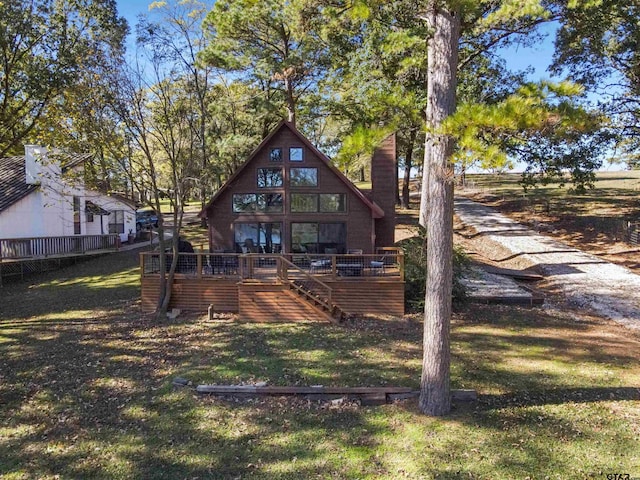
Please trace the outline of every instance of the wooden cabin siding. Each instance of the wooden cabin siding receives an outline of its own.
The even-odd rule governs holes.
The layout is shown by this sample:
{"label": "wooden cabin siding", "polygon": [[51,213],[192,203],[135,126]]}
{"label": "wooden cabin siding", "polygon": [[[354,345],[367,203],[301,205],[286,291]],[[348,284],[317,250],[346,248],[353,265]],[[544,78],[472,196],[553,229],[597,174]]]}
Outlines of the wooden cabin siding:
{"label": "wooden cabin siding", "polygon": [[[205,312],[212,303],[216,312],[238,312],[238,293],[237,280],[231,279],[215,279],[175,278],[170,304],[170,308],[178,308]],[[155,310],[159,293],[159,277],[146,276],[141,281],[142,311],[151,312]]]}
{"label": "wooden cabin siding", "polygon": [[284,322],[307,321],[327,321],[331,319],[326,313],[302,300],[284,284],[261,284],[246,283],[238,284],[239,312],[239,320],[262,322]]}
{"label": "wooden cabin siding", "polygon": [[[282,239],[285,252],[291,252],[291,223],[299,222],[304,223],[309,222],[334,223],[343,221],[346,225],[346,244],[348,249],[360,249],[367,253],[374,252],[374,223],[371,210],[336,174],[329,166],[310,149],[289,128],[281,128],[254,156],[237,177],[233,179],[208,208],[209,240],[212,249],[224,249],[236,252],[233,224],[238,222],[249,223],[282,223]],[[291,193],[309,193],[346,194],[346,213],[291,213]],[[283,213],[234,213],[232,203],[233,195],[244,193],[283,193]],[[298,167],[305,168],[318,168],[318,187],[290,187],[289,169]],[[282,167],[284,176],[283,187],[257,188],[257,168],[275,168]],[[302,147],[304,154],[302,162],[289,162],[289,147]],[[269,161],[269,155],[272,148],[282,148],[283,158],[281,162]]]}
{"label": "wooden cabin siding", "polygon": [[332,288],[332,301],[345,312],[351,314],[389,315],[399,317],[404,315],[404,295],[405,281],[373,281],[343,280],[341,281],[326,281],[325,283]]}
{"label": "wooden cabin siding", "polygon": [[[327,315],[319,309],[312,306],[301,299],[284,284],[239,283],[235,280],[204,278],[175,278],[170,307],[205,312],[212,303],[218,312],[238,312],[243,319],[261,322],[311,320],[324,321],[328,320]],[[390,281],[354,280],[325,281],[333,290],[332,297],[333,303],[349,314],[366,314],[400,316],[404,315],[404,282],[396,280]],[[143,277],[141,293],[143,311],[150,312],[155,311],[159,290],[159,279],[155,277]]]}

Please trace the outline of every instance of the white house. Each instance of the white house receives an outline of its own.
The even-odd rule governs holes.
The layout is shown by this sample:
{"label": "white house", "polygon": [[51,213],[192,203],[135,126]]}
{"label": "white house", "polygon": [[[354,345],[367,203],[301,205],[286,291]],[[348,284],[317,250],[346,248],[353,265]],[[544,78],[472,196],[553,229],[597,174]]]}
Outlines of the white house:
{"label": "white house", "polygon": [[121,241],[126,241],[129,232],[136,232],[135,204],[128,199],[87,189],[84,184],[84,162],[90,158],[90,154],[70,155],[57,152],[48,152],[46,148],[27,144],[24,156],[0,158],[0,239],[84,235],[96,235],[112,233],[119,233]]}

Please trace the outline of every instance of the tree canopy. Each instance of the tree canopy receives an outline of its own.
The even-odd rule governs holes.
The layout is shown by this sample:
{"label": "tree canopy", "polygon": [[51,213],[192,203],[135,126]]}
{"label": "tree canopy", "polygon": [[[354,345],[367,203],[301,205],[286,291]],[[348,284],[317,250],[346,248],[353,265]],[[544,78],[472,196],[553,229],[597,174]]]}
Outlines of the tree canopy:
{"label": "tree canopy", "polygon": [[52,0],[33,1],[27,0],[15,0],[8,2],[0,2],[0,157],[21,149],[21,144],[40,124],[50,108],[57,108],[56,102],[62,103],[61,96],[92,75],[98,75],[122,49],[128,29],[126,21],[119,17],[113,0],[70,0],[63,2]]}

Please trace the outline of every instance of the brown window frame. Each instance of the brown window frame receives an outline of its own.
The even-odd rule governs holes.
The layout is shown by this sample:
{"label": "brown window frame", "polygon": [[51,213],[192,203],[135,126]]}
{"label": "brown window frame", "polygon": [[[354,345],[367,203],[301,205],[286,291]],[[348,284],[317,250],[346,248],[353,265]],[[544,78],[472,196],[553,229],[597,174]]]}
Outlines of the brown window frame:
{"label": "brown window frame", "polygon": [[[294,162],[296,163],[303,162],[305,157],[304,152],[304,147],[298,146],[293,146],[289,147],[289,162]],[[296,149],[294,150],[300,150],[301,154],[301,156],[300,160],[292,160],[291,155],[292,150]]]}
{"label": "brown window frame", "polygon": [[[269,162],[275,162],[273,163],[282,162],[283,158],[283,151],[282,147],[272,147],[269,151]],[[274,160],[273,153],[275,151],[279,151],[279,158],[275,159]]]}
{"label": "brown window frame", "polygon": [[[283,167],[259,167],[256,171],[256,182],[257,188],[262,189],[276,188],[280,188],[284,187],[285,176]],[[278,170],[280,174],[280,181],[279,185],[267,185],[261,186],[260,183],[261,176],[260,171],[262,170],[269,170],[274,171]],[[264,178],[265,180],[270,177],[266,176]]]}
{"label": "brown window frame", "polygon": [[[232,196],[231,209],[232,207],[232,213],[241,215],[244,214],[267,213],[284,213],[284,194],[281,190],[276,192],[260,193],[249,192],[245,193],[234,193]],[[237,196],[253,196],[254,200],[247,203],[254,206],[247,210],[236,210],[236,204],[235,197]],[[277,210],[269,209],[267,202],[267,196],[280,196],[281,202],[281,208]],[[260,197],[265,199],[261,202]],[[266,205],[261,208],[261,204]]]}
{"label": "brown window frame", "polygon": [[[319,185],[319,169],[316,167],[289,167],[289,184],[291,188],[317,188]],[[292,171],[295,170],[315,170],[315,184],[294,184],[292,180],[293,180],[293,176]]]}

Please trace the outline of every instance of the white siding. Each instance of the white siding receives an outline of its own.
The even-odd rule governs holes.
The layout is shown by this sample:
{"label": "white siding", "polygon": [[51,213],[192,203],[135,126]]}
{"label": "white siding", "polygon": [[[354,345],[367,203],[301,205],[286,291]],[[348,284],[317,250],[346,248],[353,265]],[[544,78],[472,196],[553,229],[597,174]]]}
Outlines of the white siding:
{"label": "white siding", "polygon": [[0,213],[0,238],[17,238],[51,236],[60,236],[73,235],[73,203],[65,202],[61,197],[54,198],[45,195],[40,191],[34,191]]}
{"label": "white siding", "polygon": [[[17,238],[63,236],[74,236],[73,210],[73,195],[81,197],[80,207],[81,235],[97,235],[109,233],[109,216],[102,216],[94,215],[94,222],[86,223],[87,216],[85,212],[86,202],[88,200],[108,211],[123,210],[125,222],[124,233],[120,235],[121,242],[127,240],[129,229],[135,234],[135,210],[132,206],[117,199],[95,192],[76,189],[69,189],[66,195],[49,190],[46,195],[40,190],[31,193],[0,213],[0,238]],[[102,231],[99,225],[102,219]]]}

